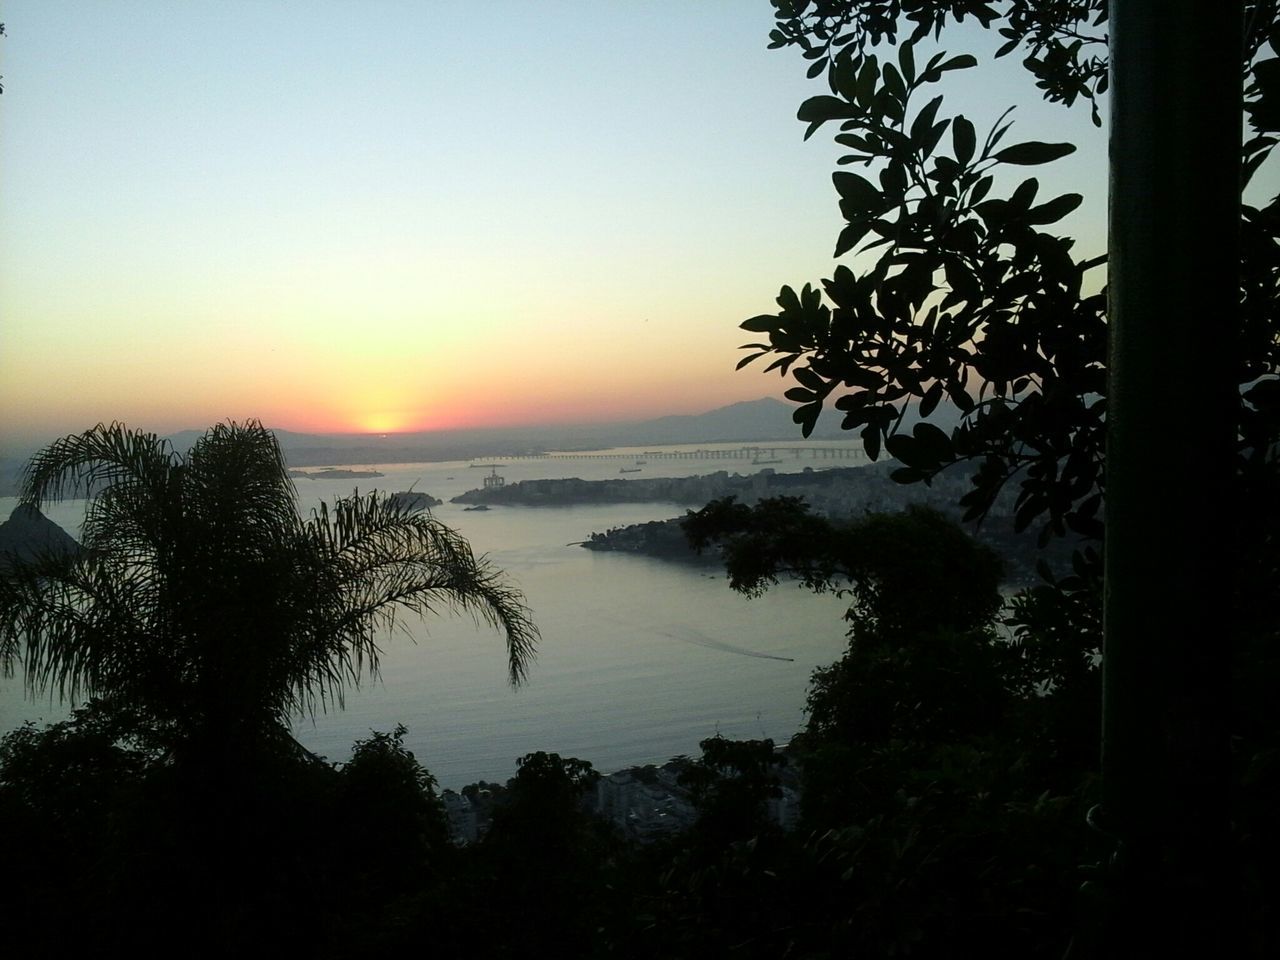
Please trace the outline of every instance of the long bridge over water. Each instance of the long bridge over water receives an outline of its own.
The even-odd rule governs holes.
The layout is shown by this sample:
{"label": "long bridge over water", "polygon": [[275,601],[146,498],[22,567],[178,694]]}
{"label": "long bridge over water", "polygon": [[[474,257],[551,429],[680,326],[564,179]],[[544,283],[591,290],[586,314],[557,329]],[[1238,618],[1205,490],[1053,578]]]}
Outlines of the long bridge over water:
{"label": "long bridge over water", "polygon": [[485,463],[473,462],[470,466],[483,467],[524,460],[604,460],[641,462],[652,460],[744,460],[760,466],[803,459],[820,460],[866,460],[861,446],[778,446],[749,445],[736,448],[703,448],[674,450],[618,451],[584,452],[559,452],[534,453],[486,458]]}

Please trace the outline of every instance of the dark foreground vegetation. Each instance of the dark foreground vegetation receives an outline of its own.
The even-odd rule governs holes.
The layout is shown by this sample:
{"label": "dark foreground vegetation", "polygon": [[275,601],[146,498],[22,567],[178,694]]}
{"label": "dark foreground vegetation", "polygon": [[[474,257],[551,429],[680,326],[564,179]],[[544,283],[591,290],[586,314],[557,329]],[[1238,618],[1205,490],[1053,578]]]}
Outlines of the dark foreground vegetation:
{"label": "dark foreground vegetation", "polygon": [[[782,288],[778,312],[746,320],[752,354],[786,376],[804,430],[833,404],[875,457],[882,448],[905,465],[897,480],[930,482],[959,461],[980,465],[961,504],[974,520],[1010,486],[1018,528],[1086,538],[1067,576],[1051,577],[1016,598],[999,634],[998,559],[937,514],[922,510],[835,526],[790,500],[712,504],[685,525],[695,543],[722,545],[733,586],[753,594],[790,575],[816,589],[849,591],[849,646],[841,659],[813,676],[806,727],[785,757],[802,771],[801,822],[785,833],[764,815],[783,759],[768,744],[710,739],[682,775],[698,814],[689,830],[647,845],[629,843],[581,808],[595,776],[585,760],[526,756],[479,843],[453,848],[430,776],[391,731],[359,743],[350,763],[334,768],[295,747],[282,720],[355,679],[371,651],[362,614],[411,595],[420,613],[435,596],[471,605],[506,631],[512,678],[519,679],[535,636],[515,596],[445,530],[375,498],[301,528],[282,507],[278,451],[258,433],[214,430],[202,456],[174,461],[136,435],[93,431],[48,450],[31,470],[23,499],[35,507],[67,478],[106,484],[82,551],[0,575],[0,662],[21,663],[37,689],[92,693],[100,699],[66,724],[14,732],[0,746],[0,816],[5,946],[19,956],[113,951],[226,955],[262,947],[313,956],[847,957],[1280,956],[1280,702],[1274,695],[1280,598],[1280,338],[1276,338],[1280,199],[1257,208],[1238,200],[1280,134],[1280,19],[1275,2],[1236,3],[1227,68],[1211,76],[1174,58],[1179,83],[1226,76],[1233,95],[1218,139],[1251,129],[1225,178],[1229,227],[1202,244],[1232,251],[1224,295],[1164,318],[1192,349],[1228,354],[1227,372],[1134,383],[1110,364],[1108,298],[1088,285],[1104,258],[1077,261],[1071,240],[1049,232],[1082,198],[1037,199],[1038,180],[996,184],[996,178],[1067,155],[1071,144],[1005,143],[1006,122],[982,133],[930,93],[947,73],[977,66],[971,55],[917,55],[915,47],[967,18],[998,32],[1051,102],[1094,104],[1112,77],[1103,29],[1111,12],[1152,16],[1150,41],[1176,14],[1189,51],[1187,4],[1115,4],[966,0],[777,0],[773,46],[798,48],[831,89],[800,106],[810,133],[831,122],[854,168],[833,177],[845,222],[835,252],[867,255],[814,287]],[[1186,468],[1169,479],[1140,458],[1119,470],[1107,411],[1127,389],[1178,401],[1189,416],[1216,391],[1230,399],[1226,430],[1183,438],[1163,451]],[[1124,683],[1107,682],[1110,717],[1148,721],[1099,761],[1103,600],[1156,576],[1175,553],[1181,594],[1165,590],[1145,613],[1168,629],[1140,639]],[[1168,553],[1113,565],[1122,513],[1102,521],[1120,480],[1152,501],[1129,500]],[[1154,484],[1189,482],[1201,441],[1218,450],[1229,497],[1174,497]],[[926,419],[945,399],[961,413],[949,433]],[[1221,317],[1221,328],[1187,334],[1184,313]],[[1165,167],[1215,143],[1172,142]],[[237,513],[245,467],[262,494]],[[1108,662],[1129,639],[1122,630],[1107,636]],[[900,431],[908,403],[926,420]],[[1227,13],[1197,6],[1206,27]],[[1174,210],[1187,194],[1147,204]],[[1177,620],[1194,607],[1196,633]]]}
{"label": "dark foreground vegetation", "polygon": [[[935,512],[869,518],[809,575],[813,587],[851,589],[849,652],[814,677],[807,728],[784,757],[771,744],[710,740],[681,776],[699,815],[689,831],[640,845],[582,810],[596,779],[589,763],[543,754],[527,756],[493,812],[492,827],[479,843],[461,849],[451,844],[433,779],[393,731],[358,742],[347,764],[325,764],[280,735],[247,742],[229,765],[173,752],[154,739],[145,718],[108,698],[95,701],[63,724],[14,731],[0,745],[0,818],[7,840],[0,899],[36,953],[94,947],[217,952],[277,942],[321,956],[377,956],[395,950],[428,949],[436,955],[524,955],[540,949],[563,956],[882,956],[898,952],[963,956],[978,948],[1057,957],[1074,930],[1081,865],[1091,858],[1083,812],[1091,796],[1098,695],[1090,649],[997,639],[999,560]],[[747,545],[757,513],[744,509],[721,517],[705,511],[695,535],[728,539],[734,585],[756,591],[787,562],[785,545],[766,557]],[[781,762],[799,765],[804,791],[801,823],[786,833],[765,815]]]}
{"label": "dark foreground vegetation", "polygon": [[[850,644],[843,658],[813,675],[806,727],[784,754],[768,743],[708,740],[680,776],[698,815],[688,830],[640,844],[584,810],[598,776],[587,761],[534,753],[499,795],[488,832],[474,845],[453,845],[433,777],[402,744],[403,729],[359,741],[348,763],[332,765],[303,751],[281,730],[242,741],[231,760],[172,749],[145,714],[107,696],[60,724],[14,730],[0,743],[0,815],[6,854],[0,885],[11,945],[37,956],[110,948],[218,955],[269,945],[326,957],[382,956],[418,949],[440,956],[804,957],[975,956],[1061,957],[1070,945],[1087,956],[1101,909],[1087,891],[1107,844],[1085,821],[1095,799],[1100,688],[1096,632],[1073,627],[1053,589],[1032,590],[1015,602],[1023,626],[1010,643],[998,632],[1000,560],[947,519],[925,508],[834,527],[792,500],[747,507],[720,501],[686,521],[692,540],[722,542],[733,587],[758,594],[777,576],[801,576],[813,590],[848,590]],[[1235,840],[1240,870],[1228,879],[1239,898],[1241,928],[1265,939],[1273,928],[1276,772],[1273,747],[1241,752]],[[785,832],[766,814],[784,763],[798,768],[803,791],[800,822]],[[1271,716],[1269,692],[1256,684],[1241,717]]]}

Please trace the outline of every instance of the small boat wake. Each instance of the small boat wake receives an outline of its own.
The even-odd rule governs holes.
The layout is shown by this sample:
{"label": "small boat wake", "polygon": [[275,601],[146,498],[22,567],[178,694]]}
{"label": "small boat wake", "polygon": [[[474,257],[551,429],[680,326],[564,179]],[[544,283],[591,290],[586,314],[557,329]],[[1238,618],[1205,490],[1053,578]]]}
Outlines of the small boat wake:
{"label": "small boat wake", "polygon": [[794,658],[775,655],[751,650],[729,643],[715,639],[694,629],[686,627],[682,627],[671,630],[663,630],[657,631],[660,635],[681,641],[733,654],[757,658],[788,662],[794,662]]}

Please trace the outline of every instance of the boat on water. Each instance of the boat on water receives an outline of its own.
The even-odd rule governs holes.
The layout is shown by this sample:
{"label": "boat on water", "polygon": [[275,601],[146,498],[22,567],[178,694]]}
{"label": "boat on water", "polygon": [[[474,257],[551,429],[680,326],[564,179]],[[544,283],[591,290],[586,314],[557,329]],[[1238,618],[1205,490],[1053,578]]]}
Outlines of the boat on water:
{"label": "boat on water", "polygon": [[622,473],[636,473],[641,472],[641,467],[635,467],[629,468],[627,467],[622,467],[619,472]]}

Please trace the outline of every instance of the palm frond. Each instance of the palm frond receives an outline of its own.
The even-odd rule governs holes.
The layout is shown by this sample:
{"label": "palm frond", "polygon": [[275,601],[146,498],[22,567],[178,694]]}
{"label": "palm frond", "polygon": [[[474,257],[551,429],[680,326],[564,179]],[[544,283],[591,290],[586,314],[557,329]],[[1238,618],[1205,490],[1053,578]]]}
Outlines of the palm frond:
{"label": "palm frond", "polygon": [[[337,500],[331,513],[325,506],[314,512],[306,528],[314,547],[325,555],[330,574],[329,595],[340,600],[341,608],[331,620],[338,631],[350,631],[363,622],[394,628],[398,611],[404,609],[422,618],[441,611],[465,612],[502,632],[507,645],[509,681],[518,686],[524,680],[535,653],[538,636],[523,597],[484,557],[476,558],[466,539],[429,514],[412,510],[376,493]],[[374,631],[357,631],[345,672],[368,665],[376,670],[377,652],[368,639]]]}
{"label": "palm frond", "polygon": [[152,490],[158,490],[166,481],[172,457],[170,446],[153,434],[130,430],[123,424],[115,422],[109,425],[100,424],[84,433],[61,438],[33,456],[24,469],[20,500],[38,508],[46,501],[56,501],[78,494],[91,495],[95,489],[136,484]]}
{"label": "palm frond", "polygon": [[[62,700],[72,700],[136,684],[148,673],[144,663],[155,656],[151,633],[135,613],[150,607],[147,582],[85,551],[75,555],[47,555],[33,561],[15,561],[0,580],[0,634],[7,649],[20,653],[26,684],[30,692],[56,692]],[[5,665],[12,670],[12,658]]]}
{"label": "palm frond", "polygon": [[258,422],[217,424],[183,458],[154,436],[113,423],[56,442],[32,459],[24,477],[23,500],[31,504],[83,492],[88,498],[80,554],[17,565],[0,575],[0,669],[10,673],[21,663],[29,689],[72,698],[105,694],[181,736],[220,730],[220,723],[256,733],[286,727],[292,715],[342,704],[345,690],[379,673],[381,631],[401,626],[398,616],[463,611],[505,635],[511,684],[524,681],[539,637],[522,596],[484,557],[476,557],[466,540],[434,517],[376,493],[339,500],[303,521],[297,512],[297,495],[275,436]]}

